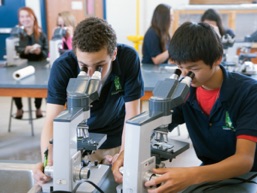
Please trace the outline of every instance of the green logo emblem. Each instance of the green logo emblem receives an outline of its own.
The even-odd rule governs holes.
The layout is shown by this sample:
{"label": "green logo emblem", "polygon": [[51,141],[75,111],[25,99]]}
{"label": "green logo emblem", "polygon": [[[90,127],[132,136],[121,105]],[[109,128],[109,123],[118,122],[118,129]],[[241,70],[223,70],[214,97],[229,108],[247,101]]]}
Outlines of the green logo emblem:
{"label": "green logo emblem", "polygon": [[229,114],[226,110],[225,121],[225,125],[223,127],[224,130],[230,130],[235,131],[235,129],[232,124],[232,122],[230,118]]}
{"label": "green logo emblem", "polygon": [[120,82],[120,78],[117,76],[114,77],[114,82],[115,90],[116,91],[112,92],[112,95],[116,94],[122,91],[122,87]]}

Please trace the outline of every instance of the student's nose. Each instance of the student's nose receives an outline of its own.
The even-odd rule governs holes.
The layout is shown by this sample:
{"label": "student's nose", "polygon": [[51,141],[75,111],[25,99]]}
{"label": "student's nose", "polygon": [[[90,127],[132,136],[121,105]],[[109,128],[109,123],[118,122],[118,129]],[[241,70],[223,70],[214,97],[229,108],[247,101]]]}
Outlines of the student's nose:
{"label": "student's nose", "polygon": [[189,71],[188,69],[182,69],[182,75],[183,77],[186,76]]}
{"label": "student's nose", "polygon": [[87,75],[91,77],[95,71],[96,70],[92,68],[88,68],[87,74],[89,74]]}

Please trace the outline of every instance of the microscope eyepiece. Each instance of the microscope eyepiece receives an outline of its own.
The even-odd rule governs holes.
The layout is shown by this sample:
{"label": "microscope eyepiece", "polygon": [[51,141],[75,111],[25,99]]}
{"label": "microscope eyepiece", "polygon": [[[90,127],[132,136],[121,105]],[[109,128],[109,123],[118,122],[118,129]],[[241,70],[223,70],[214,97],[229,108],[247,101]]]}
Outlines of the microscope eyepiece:
{"label": "microscope eyepiece", "polygon": [[181,83],[185,83],[186,85],[190,86],[191,82],[193,79],[195,75],[193,72],[189,71],[186,76],[182,79],[180,81]]}
{"label": "microscope eyepiece", "polygon": [[195,75],[193,72],[189,71],[186,76],[191,77],[189,78],[193,79]]}
{"label": "microscope eyepiece", "polygon": [[98,66],[96,69],[97,72],[98,70],[101,74],[103,67],[99,66]]}
{"label": "microscope eyepiece", "polygon": [[175,74],[179,76],[181,75],[182,71],[181,70],[177,68],[174,72],[174,74]]}
{"label": "microscope eyepiece", "polygon": [[86,74],[88,72],[88,68],[86,66],[82,66],[80,70],[85,72]]}
{"label": "microscope eyepiece", "polygon": [[182,72],[181,70],[177,68],[174,72],[170,77],[170,79],[174,79],[178,80]]}

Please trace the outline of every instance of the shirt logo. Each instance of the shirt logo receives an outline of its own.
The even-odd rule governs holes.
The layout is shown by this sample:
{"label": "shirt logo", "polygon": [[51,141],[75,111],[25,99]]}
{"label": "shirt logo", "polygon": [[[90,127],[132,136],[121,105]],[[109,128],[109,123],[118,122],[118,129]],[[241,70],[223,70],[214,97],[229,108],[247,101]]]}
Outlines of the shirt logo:
{"label": "shirt logo", "polygon": [[114,83],[115,91],[114,91],[110,94],[114,95],[118,93],[123,91],[120,81],[120,78],[117,76],[115,76],[114,79]]}
{"label": "shirt logo", "polygon": [[228,112],[226,110],[225,121],[225,125],[223,126],[223,130],[230,130],[235,131],[235,128],[234,128],[231,120]]}

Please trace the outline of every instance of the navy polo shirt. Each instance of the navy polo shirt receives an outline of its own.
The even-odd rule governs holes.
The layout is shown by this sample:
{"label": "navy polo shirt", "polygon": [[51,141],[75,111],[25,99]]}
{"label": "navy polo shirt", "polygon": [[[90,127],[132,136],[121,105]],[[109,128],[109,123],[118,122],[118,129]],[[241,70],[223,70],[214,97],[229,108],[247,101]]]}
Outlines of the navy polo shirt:
{"label": "navy polo shirt", "polygon": [[[227,72],[222,65],[221,67],[223,74],[223,83],[220,91],[220,95],[211,111],[210,116],[207,116],[201,109],[196,100],[196,88],[191,87],[189,98],[186,103],[174,109],[174,112],[172,116],[172,123],[169,127],[170,129],[179,124],[186,123],[187,128],[194,147],[198,158],[205,164],[211,164],[219,162],[234,154],[236,150],[236,144],[237,136],[242,135],[257,137],[257,81],[249,77],[236,73]],[[257,171],[257,149],[256,149],[254,165],[251,171]]]}
{"label": "navy polo shirt", "polygon": [[[107,139],[101,147],[101,149],[113,148],[121,145],[122,132],[124,123],[125,113],[125,102],[128,102],[139,99],[144,95],[144,86],[140,68],[140,61],[137,53],[132,47],[120,44],[117,46],[118,50],[116,60],[112,62],[112,70],[102,88],[99,100],[93,102],[90,112],[91,115],[88,121],[89,131],[91,132],[107,134]],[[65,105],[67,96],[66,93],[66,88],[70,78],[75,78],[80,71],[76,56],[71,50],[65,53],[55,61],[52,67],[48,85],[48,92],[47,103]]]}
{"label": "navy polo shirt", "polygon": [[[147,31],[144,37],[143,46],[142,52],[143,50],[142,57],[142,63],[145,64],[154,64],[152,60],[152,57],[155,57],[163,52],[161,44],[161,40],[160,38],[152,27],[150,27]],[[162,63],[166,63],[169,61],[167,60],[164,62]]]}

